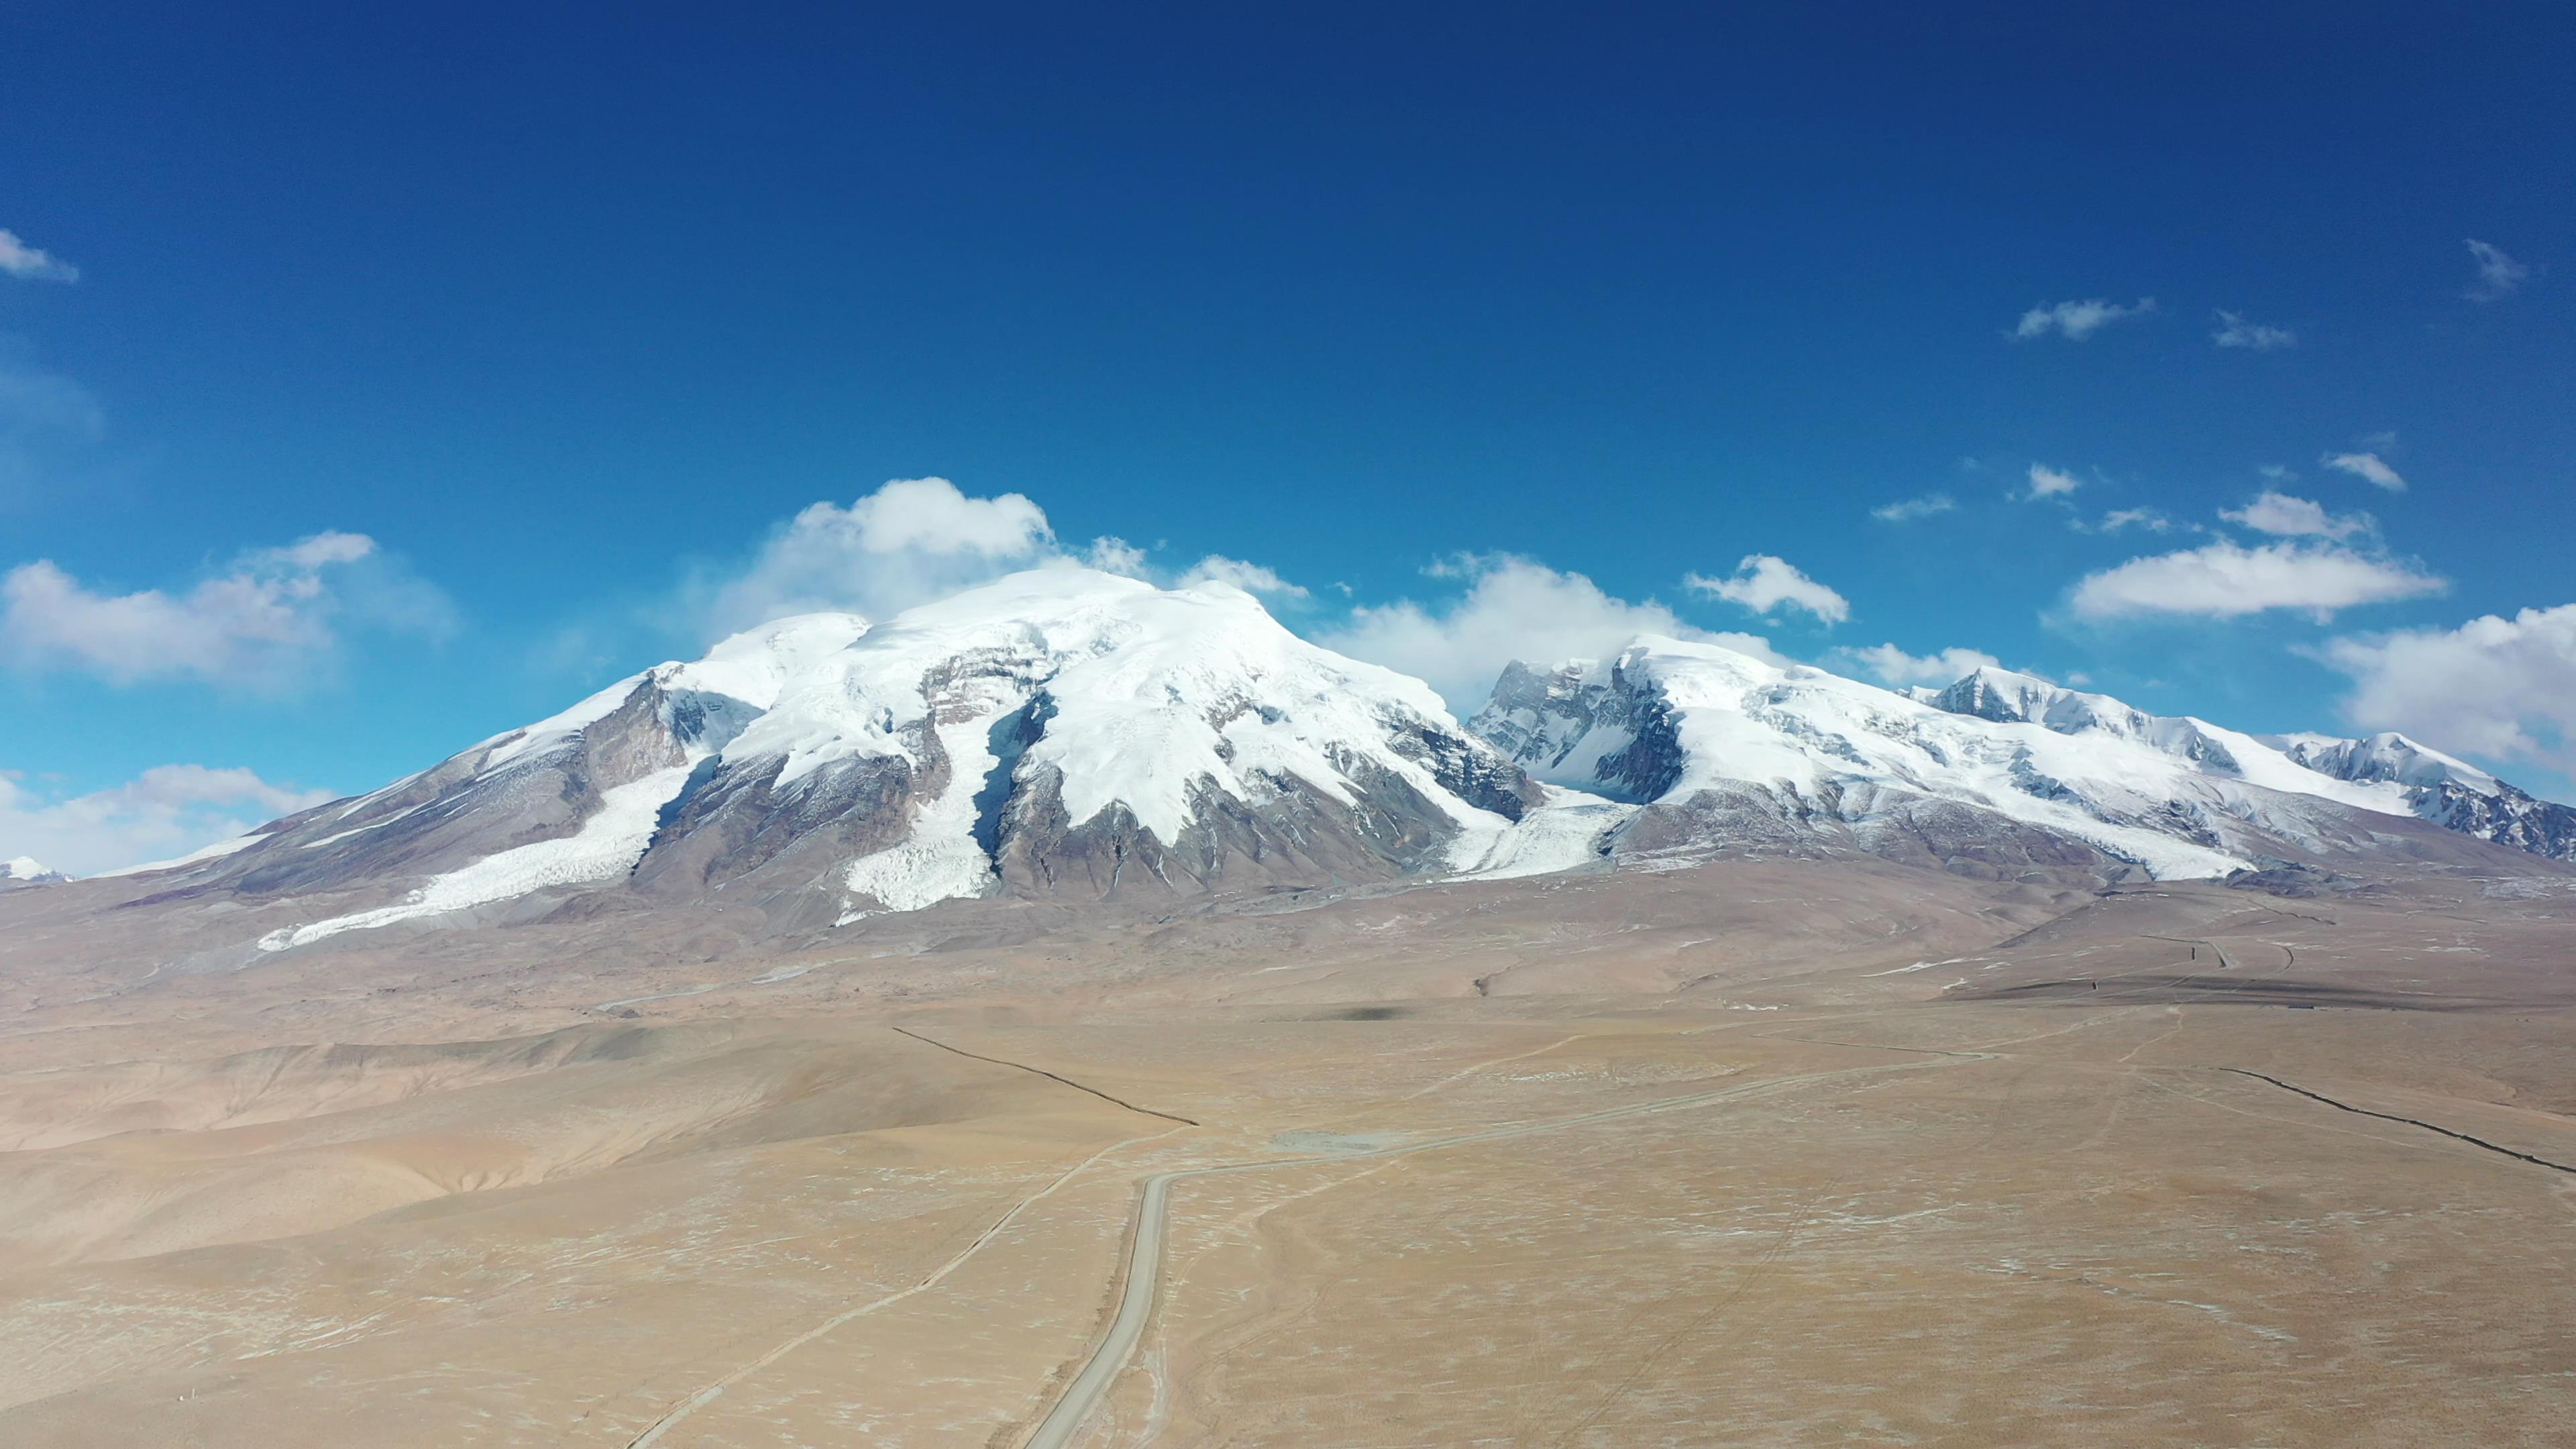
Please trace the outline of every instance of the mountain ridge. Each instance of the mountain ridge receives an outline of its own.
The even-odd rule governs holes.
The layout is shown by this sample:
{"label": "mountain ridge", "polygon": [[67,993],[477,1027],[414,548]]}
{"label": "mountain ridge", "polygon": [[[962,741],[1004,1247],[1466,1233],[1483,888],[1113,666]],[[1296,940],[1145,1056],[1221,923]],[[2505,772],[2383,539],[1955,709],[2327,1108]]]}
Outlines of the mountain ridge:
{"label": "mountain ridge", "polygon": [[1727,853],[1863,853],[1959,874],[2061,887],[2258,872],[2286,865],[2442,856],[2446,839],[2576,859],[2576,814],[2403,737],[2255,736],[1989,667],[1939,689],[1892,690],[1711,645],[1644,634],[1605,658],[1504,668],[1486,707],[1462,724],[1423,681],[1326,651],[1283,628],[1249,593],[1218,582],[1175,589],[1066,565],[1032,570],[873,623],[849,614],[796,615],[726,639],[698,660],[660,664],[377,790],[291,815],[185,861],[141,869],[155,899],[231,900],[293,910],[256,938],[271,953],[403,924],[508,925],[608,890],[650,905],[747,902],[778,932],[824,932],[953,900],[1159,901],[1533,874]]}

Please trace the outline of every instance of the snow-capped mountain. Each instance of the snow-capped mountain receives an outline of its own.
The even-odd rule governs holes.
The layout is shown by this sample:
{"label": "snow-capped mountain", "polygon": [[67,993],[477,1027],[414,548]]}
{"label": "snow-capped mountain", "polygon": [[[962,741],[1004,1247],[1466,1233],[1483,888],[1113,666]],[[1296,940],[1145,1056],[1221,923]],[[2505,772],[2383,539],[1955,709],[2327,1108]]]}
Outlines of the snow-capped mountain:
{"label": "snow-capped mountain", "polygon": [[1033,570],[869,626],[852,615],[803,615],[734,637],[697,662],[665,664],[605,689],[560,715],[493,738],[385,789],[278,821],[189,870],[181,890],[303,900],[325,908],[262,939],[273,950],[414,920],[507,921],[555,908],[567,893],[615,886],[648,900],[751,899],[784,928],[817,928],[963,896],[1139,898],[1420,876],[1505,875],[1562,868],[1597,854],[1596,838],[1629,813],[1614,803],[1536,783],[1458,725],[1426,684],[1307,644],[1281,626],[1248,594],[1221,583],[1168,591],[1120,576],[1067,567]]}
{"label": "snow-capped mountain", "polygon": [[1998,669],[1979,670],[1944,690],[1887,691],[1808,667],[1776,665],[1716,646],[1645,636],[1611,659],[1509,669],[1470,727],[1537,778],[1643,806],[1612,844],[1622,854],[1696,848],[1848,849],[2007,878],[2134,873],[2157,878],[2217,875],[2276,861],[2399,848],[2394,821],[2416,817],[2421,786],[2359,770],[2340,774],[2273,744],[2196,719],[2153,717],[2119,702]]}
{"label": "snow-capped mountain", "polygon": [[662,664],[370,794],[310,809],[176,862],[134,869],[153,900],[209,900],[258,910],[258,944],[275,951],[404,924],[510,924],[573,908],[748,906],[766,931],[819,931],[963,897],[1156,903],[1323,885],[1504,876],[1721,852],[1864,853],[1990,878],[2068,886],[2131,878],[2208,877],[2275,863],[2487,850],[2464,836],[2566,857],[2576,815],[2402,738],[2255,737],[1990,668],[1943,689],[1893,691],[1716,647],[1647,636],[1609,659],[1506,669],[1488,706],[1462,727],[1425,683],[1300,640],[1243,591],[1216,582],[1173,590],[1086,569],[1050,566],[870,624],[845,613],[786,618],[726,640],[699,660]]}
{"label": "snow-capped mountain", "polygon": [[59,883],[69,879],[68,875],[51,870],[31,857],[22,856],[0,862],[0,891],[35,885]]}
{"label": "snow-capped mountain", "polygon": [[2384,732],[2356,740],[2308,733],[2268,737],[2265,741],[2312,770],[2343,780],[2391,782],[2403,787],[2407,804],[2416,815],[2459,833],[2563,860],[2576,860],[2576,807],[2540,800],[2486,772],[2397,733]]}

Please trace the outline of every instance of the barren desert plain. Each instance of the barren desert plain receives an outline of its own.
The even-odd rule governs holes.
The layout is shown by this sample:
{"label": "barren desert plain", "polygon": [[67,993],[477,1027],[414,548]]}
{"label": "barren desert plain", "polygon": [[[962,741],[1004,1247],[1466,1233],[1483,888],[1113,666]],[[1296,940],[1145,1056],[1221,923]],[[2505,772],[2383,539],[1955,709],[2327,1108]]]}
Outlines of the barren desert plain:
{"label": "barren desert plain", "polygon": [[990,902],[868,923],[824,950],[781,954],[727,937],[723,921],[616,912],[294,953],[240,971],[160,970],[165,921],[107,923],[85,883],[7,896],[0,1065],[0,1441],[13,1445],[1853,1445],[2564,1445],[2576,1399],[2576,873],[2534,857],[2527,869],[2051,892],[1866,860],[1742,860],[1251,903],[1158,919],[1058,919]]}

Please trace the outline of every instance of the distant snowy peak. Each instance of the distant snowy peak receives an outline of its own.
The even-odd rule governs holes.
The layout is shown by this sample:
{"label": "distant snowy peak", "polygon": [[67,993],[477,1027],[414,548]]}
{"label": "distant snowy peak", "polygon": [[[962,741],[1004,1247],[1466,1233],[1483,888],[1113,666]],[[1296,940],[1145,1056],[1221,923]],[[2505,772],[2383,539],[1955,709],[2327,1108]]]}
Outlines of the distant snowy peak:
{"label": "distant snowy peak", "polygon": [[2415,787],[2453,783],[2472,790],[2491,793],[2512,788],[2485,771],[2423,745],[2400,733],[2385,732],[2355,739],[2308,733],[2267,736],[2265,740],[2305,767],[2339,779],[2387,781]]}
{"label": "distant snowy peak", "polygon": [[[2107,696],[2067,690],[2034,677],[1987,667],[1928,697],[1927,702],[1948,712],[2002,722],[2025,721],[2068,735],[2105,734],[2143,741],[2187,758],[2210,773],[2244,779],[2278,790],[2314,795],[2417,816],[2457,833],[2560,859],[2576,859],[2576,810],[2530,796],[2481,769],[2392,731],[2354,740],[2312,733],[2250,737],[2193,718],[2153,716]],[[2317,783],[2313,777],[2390,792],[2382,801],[2361,800]],[[2305,773],[2283,771],[2282,761]]]}
{"label": "distant snowy peak", "polygon": [[71,878],[65,874],[52,870],[31,857],[21,856],[0,863],[0,889],[64,882]]}
{"label": "distant snowy peak", "polygon": [[2536,798],[2485,771],[2392,731],[2355,740],[2307,733],[2270,737],[2269,741],[2306,768],[2340,780],[2385,782],[2402,789],[2411,812],[2455,832],[2561,860],[2576,860],[2576,808]]}
{"label": "distant snowy peak", "polygon": [[2272,859],[2411,849],[2373,819],[2410,815],[2477,839],[2576,860],[2576,810],[2535,799],[2473,767],[2395,734],[2354,741],[2315,736],[2260,738],[2191,717],[2158,717],[2111,698],[1995,667],[1978,670],[1943,689],[1884,690],[1807,667],[1776,664],[1715,646],[1644,635],[1610,659],[1508,667],[1470,728],[1536,778],[1647,807],[1620,831],[1615,849],[1853,849],[2007,874],[2063,875],[2071,862],[2044,835],[2097,858],[2096,873],[2133,870],[2158,877],[2219,874]]}
{"label": "distant snowy peak", "polygon": [[[1807,667],[1776,664],[1714,645],[1643,635],[1611,659],[1508,669],[1471,727],[1538,778],[1645,806],[1616,844],[1624,852],[1688,849],[1852,850],[2008,877],[2058,880],[2134,871],[2156,877],[2221,875],[2252,860],[2263,799],[2239,786],[2207,784],[2187,748],[2169,749],[2127,718],[2094,738],[2074,739],[2028,721],[2071,712],[2042,682],[1995,673],[1956,693],[1972,714]],[[2087,719],[2110,713],[2075,702]]]}

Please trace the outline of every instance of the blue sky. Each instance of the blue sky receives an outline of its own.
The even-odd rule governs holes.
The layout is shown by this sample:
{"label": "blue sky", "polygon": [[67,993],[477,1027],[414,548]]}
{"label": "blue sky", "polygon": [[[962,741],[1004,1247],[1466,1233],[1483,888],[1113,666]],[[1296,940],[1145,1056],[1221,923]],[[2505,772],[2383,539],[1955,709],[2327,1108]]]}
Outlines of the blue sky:
{"label": "blue sky", "polygon": [[[1686,8],[1311,9],[1269,20],[1171,9],[959,8],[940,15],[688,7],[182,7],[107,3],[14,5],[0,25],[0,690],[0,833],[100,865],[308,797],[370,787],[662,657],[686,653],[785,567],[812,598],[836,565],[797,553],[890,479],[948,477],[967,499],[1022,495],[1044,516],[1004,549],[925,535],[940,567],[849,553],[846,601],[887,608],[924,581],[1123,538],[1165,579],[1215,555],[1272,570],[1284,619],[1460,689],[1510,635],[1655,622],[1756,636],[1786,655],[1894,680],[1979,654],[2171,711],[2262,730],[2403,727],[2563,798],[2576,757],[2576,404],[2575,15],[2562,6],[1782,7],[1717,18]],[[1028,523],[927,499],[969,529]]]}

